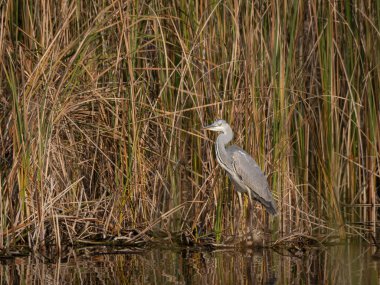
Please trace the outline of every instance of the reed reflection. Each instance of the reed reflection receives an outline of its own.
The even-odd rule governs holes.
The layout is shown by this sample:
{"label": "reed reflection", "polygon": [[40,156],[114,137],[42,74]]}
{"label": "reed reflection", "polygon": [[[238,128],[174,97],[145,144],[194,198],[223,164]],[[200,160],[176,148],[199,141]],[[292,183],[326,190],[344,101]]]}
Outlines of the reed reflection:
{"label": "reed reflection", "polygon": [[373,257],[375,252],[375,248],[353,245],[342,245],[321,249],[299,250],[282,249],[277,251],[266,249],[221,249],[212,251],[194,248],[139,249],[89,248],[72,251],[64,258],[58,259],[54,262],[38,257],[26,257],[1,260],[0,271],[0,284],[198,284],[349,284],[377,284],[379,280],[380,264],[378,259]]}

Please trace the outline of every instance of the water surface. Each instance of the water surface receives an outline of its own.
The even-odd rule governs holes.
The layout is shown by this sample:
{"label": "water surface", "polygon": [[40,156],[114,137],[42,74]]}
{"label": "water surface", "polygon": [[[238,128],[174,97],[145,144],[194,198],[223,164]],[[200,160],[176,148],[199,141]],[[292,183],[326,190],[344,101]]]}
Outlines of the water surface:
{"label": "water surface", "polygon": [[280,253],[269,249],[227,249],[210,251],[205,249],[172,247],[144,249],[116,249],[115,253],[109,255],[110,248],[101,247],[95,248],[85,248],[73,250],[68,256],[52,261],[36,256],[8,259],[2,259],[0,267],[1,273],[1,284],[194,284],[198,285],[205,284],[379,284],[380,260],[374,257],[375,247],[355,245],[344,245],[332,246],[321,249],[315,249],[294,251],[282,250]]}

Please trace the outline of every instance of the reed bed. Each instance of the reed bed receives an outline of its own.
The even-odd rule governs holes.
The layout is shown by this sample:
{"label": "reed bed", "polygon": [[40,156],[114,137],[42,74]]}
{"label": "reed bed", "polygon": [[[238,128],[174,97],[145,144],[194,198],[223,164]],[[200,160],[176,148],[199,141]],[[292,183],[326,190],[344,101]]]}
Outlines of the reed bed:
{"label": "reed bed", "polygon": [[[144,242],[156,237],[195,242],[208,238],[214,242],[222,243],[246,226],[271,229],[273,240],[295,235],[316,237],[322,241],[331,237],[343,239],[349,236],[367,237],[376,232],[378,199],[376,191],[380,186],[380,111],[380,1],[198,1],[85,1],[1,1],[0,54],[0,249],[23,244],[35,249],[50,245],[61,246],[86,241],[123,239],[131,243]],[[268,219],[258,205],[251,214],[246,208],[242,222],[237,220],[240,209],[230,183],[216,163],[213,148],[214,135],[203,132],[200,127],[216,118],[223,118],[230,122],[235,133],[235,142],[253,155],[267,175],[280,212],[277,217]]]}

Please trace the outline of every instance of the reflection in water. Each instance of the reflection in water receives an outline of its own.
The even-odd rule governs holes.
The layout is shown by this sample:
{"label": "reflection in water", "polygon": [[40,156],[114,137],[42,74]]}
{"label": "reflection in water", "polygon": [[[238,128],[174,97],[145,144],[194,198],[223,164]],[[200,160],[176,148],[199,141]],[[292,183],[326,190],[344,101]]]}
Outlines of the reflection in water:
{"label": "reflection in water", "polygon": [[131,252],[124,251],[118,254],[103,254],[106,248],[88,249],[75,250],[63,261],[52,263],[44,262],[38,257],[19,258],[4,260],[0,260],[0,284],[198,284],[345,284],[379,284],[380,260],[371,257],[376,249],[354,245],[342,245],[325,248],[291,253],[285,250],[280,253],[267,249],[254,250],[250,249],[232,249],[216,251],[208,251],[191,248],[154,249]]}

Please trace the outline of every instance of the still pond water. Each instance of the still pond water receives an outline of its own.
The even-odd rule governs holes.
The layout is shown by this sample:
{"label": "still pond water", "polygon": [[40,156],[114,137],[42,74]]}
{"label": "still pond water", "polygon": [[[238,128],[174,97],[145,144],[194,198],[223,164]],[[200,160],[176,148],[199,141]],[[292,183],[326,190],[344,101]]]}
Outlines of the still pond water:
{"label": "still pond water", "polygon": [[186,248],[118,249],[113,254],[109,254],[109,248],[86,248],[73,251],[67,256],[59,260],[47,262],[36,256],[24,257],[4,260],[0,260],[1,280],[0,284],[195,284],[199,285],[204,284],[380,284],[380,258],[376,258],[374,247],[355,245],[340,245],[306,251],[292,252],[284,250],[280,253],[269,249],[254,250],[250,249],[228,249],[211,251],[192,248]]}

